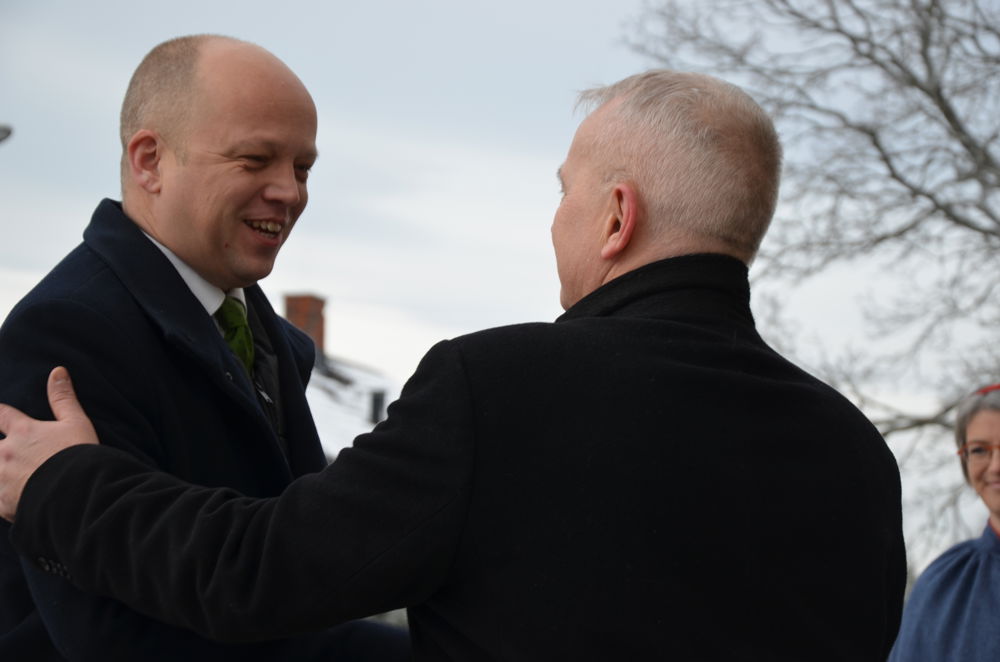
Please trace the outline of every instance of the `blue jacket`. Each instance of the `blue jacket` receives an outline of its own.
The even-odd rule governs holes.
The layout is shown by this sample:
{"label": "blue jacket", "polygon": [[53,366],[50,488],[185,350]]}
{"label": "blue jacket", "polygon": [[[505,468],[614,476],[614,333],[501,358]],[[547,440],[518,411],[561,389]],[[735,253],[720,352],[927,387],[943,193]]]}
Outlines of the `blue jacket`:
{"label": "blue jacket", "polygon": [[997,616],[1000,612],[1000,538],[988,524],[981,537],[958,544],[944,553],[927,568],[916,583],[906,605],[899,634],[890,657],[890,662],[940,662],[953,660],[964,662],[995,662],[1000,659],[1000,631],[997,627]]}

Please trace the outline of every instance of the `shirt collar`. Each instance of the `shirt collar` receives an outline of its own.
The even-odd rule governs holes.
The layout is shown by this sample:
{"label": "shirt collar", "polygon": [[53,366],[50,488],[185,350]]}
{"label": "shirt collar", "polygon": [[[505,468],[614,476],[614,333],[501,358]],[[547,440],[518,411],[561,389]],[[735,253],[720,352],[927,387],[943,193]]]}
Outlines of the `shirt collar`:
{"label": "shirt collar", "polygon": [[237,288],[226,292],[211,284],[169,249],[147,233],[142,233],[166,256],[190,290],[209,315],[213,315],[221,305],[227,296],[231,296],[237,299],[246,307],[246,302],[243,288]]}

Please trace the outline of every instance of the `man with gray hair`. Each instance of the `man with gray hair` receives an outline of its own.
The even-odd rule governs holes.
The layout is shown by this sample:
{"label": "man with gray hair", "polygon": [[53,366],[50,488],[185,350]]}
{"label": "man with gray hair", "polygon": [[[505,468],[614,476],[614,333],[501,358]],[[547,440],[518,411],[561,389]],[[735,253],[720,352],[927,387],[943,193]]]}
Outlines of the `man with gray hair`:
{"label": "man with gray hair", "polygon": [[255,501],[231,492],[196,488],[148,469],[97,441],[61,367],[50,374],[49,389],[57,422],[38,422],[0,406],[0,515],[15,518],[11,539],[21,552],[59,564],[84,589],[115,596],[171,623],[222,639],[240,641],[318,628],[373,611],[408,605],[416,659],[489,660],[619,659],[884,661],[898,629],[905,577],[899,478],[894,459],[876,430],[846,399],[776,354],[757,334],[750,310],[747,270],[774,212],[781,151],[770,120],[741,90],[711,77],[653,70],[583,96],[596,107],[580,126],[558,175],[564,193],[551,228],[565,313],[555,321],[486,330],[439,343],[428,352],[384,421],[321,473],[297,479],[279,498]]}

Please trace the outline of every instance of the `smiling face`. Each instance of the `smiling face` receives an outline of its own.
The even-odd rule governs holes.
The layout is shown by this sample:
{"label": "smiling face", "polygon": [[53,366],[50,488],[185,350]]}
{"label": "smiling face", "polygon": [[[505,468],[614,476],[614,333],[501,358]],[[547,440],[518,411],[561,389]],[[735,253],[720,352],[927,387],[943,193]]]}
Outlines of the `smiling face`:
{"label": "smiling face", "polygon": [[271,272],[276,256],[307,203],[307,177],[316,157],[316,112],[311,97],[296,76],[270,53],[249,44],[220,41],[204,45],[198,64],[198,89],[192,96],[189,117],[174,144],[161,143],[158,192],[142,227],[212,284],[224,290],[251,285]]}
{"label": "smiling face", "polygon": [[[996,530],[1000,531],[1000,450],[989,449],[988,454],[978,460],[971,457],[967,461],[967,466],[969,482],[976,491],[990,512],[990,520]],[[973,415],[966,428],[966,438],[969,445],[979,444],[1000,445],[1000,411],[984,409]]]}

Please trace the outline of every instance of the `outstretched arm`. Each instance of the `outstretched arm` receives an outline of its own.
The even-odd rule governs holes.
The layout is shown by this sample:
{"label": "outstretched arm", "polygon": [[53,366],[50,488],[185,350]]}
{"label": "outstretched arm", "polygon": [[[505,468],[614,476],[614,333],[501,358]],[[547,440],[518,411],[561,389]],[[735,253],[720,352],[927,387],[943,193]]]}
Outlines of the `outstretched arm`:
{"label": "outstretched arm", "polygon": [[0,433],[7,436],[0,441],[0,516],[9,521],[14,521],[18,504],[26,482],[42,463],[60,451],[73,445],[99,443],[94,427],[79,403],[73,390],[68,371],[61,366],[51,370],[47,384],[48,396],[56,421],[41,421],[30,418],[17,409],[8,405],[0,404]]}
{"label": "outstretched arm", "polygon": [[[145,614],[222,641],[252,641],[316,630],[353,618],[427,601],[447,580],[465,526],[475,455],[471,399],[458,347],[445,341],[432,349],[389,411],[389,418],[348,448],[326,470],[297,479],[276,499],[251,499],[232,490],[197,487],[170,475],[157,472],[123,452],[104,446],[65,447],[83,438],[72,422],[41,423],[14,414],[16,449],[33,437],[47,445],[47,438],[64,436],[58,451],[28,479],[18,505],[12,487],[9,508],[19,516],[10,536],[17,551],[62,570],[84,591],[115,597]],[[38,460],[21,471],[30,474]],[[0,425],[12,416],[4,411]]]}
{"label": "outstretched arm", "polygon": [[[131,656],[141,651],[144,659],[179,659],[186,655],[213,653],[220,659],[236,655],[249,662],[293,657],[298,660],[327,660],[331,651],[353,651],[364,647],[366,651],[376,651],[394,660],[409,646],[398,633],[383,629],[377,624],[355,621],[309,636],[261,642],[243,648],[202,639],[190,631],[151,621],[117,602],[108,600],[95,601],[94,597],[76,591],[63,594],[63,609],[81,609],[80,628],[94,627],[94,614],[88,612],[98,608],[106,613],[105,618],[121,626],[129,626],[136,631],[123,631],[114,643],[118,648],[107,648],[108,642],[99,639],[93,643],[95,647],[74,647],[68,652],[70,659],[93,660]],[[72,446],[99,443],[93,425],[77,399],[66,369],[60,366],[50,373],[47,384],[48,399],[56,421],[35,420],[10,405],[0,404],[0,433],[7,433],[7,439],[0,439],[0,502],[4,519],[13,520],[23,488],[38,467],[58,452]],[[42,577],[41,581],[58,582],[63,580],[55,575]]]}

